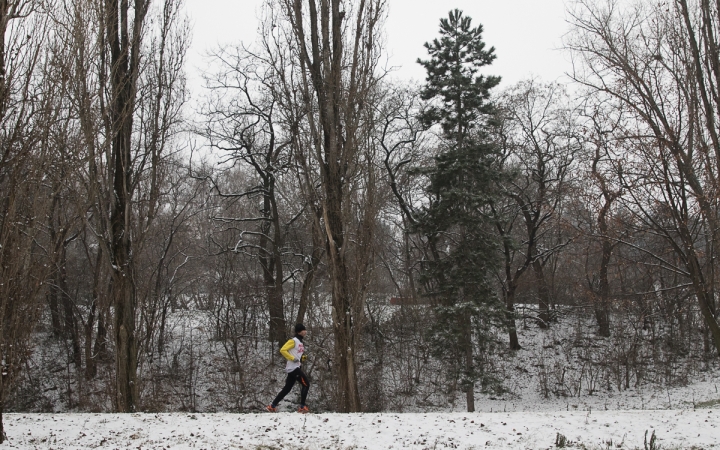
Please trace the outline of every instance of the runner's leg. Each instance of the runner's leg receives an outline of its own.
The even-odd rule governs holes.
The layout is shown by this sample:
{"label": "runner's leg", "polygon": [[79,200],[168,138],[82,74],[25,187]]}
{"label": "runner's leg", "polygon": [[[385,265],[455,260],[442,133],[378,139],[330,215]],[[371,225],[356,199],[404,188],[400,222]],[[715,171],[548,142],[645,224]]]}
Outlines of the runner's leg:
{"label": "runner's leg", "polygon": [[273,406],[277,406],[282,399],[291,391],[297,379],[297,373],[300,369],[298,368],[292,372],[288,373],[285,386],[283,388],[279,393],[275,399],[272,404]]}
{"label": "runner's leg", "polygon": [[310,384],[310,382],[307,376],[301,369],[296,369],[300,371],[298,378],[302,386],[301,391],[301,406],[305,406]]}

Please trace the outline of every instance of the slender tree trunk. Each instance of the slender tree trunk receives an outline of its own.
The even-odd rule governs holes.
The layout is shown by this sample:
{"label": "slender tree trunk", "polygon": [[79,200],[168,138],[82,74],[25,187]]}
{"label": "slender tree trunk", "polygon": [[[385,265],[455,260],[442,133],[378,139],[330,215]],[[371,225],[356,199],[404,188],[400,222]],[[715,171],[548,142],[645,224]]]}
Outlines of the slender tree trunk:
{"label": "slender tree trunk", "polygon": [[475,412],[475,397],[474,392],[475,384],[473,380],[475,379],[474,372],[475,371],[474,364],[474,357],[472,335],[472,325],[470,317],[468,315],[463,321],[464,334],[465,358],[467,378],[466,397],[467,412]]}
{"label": "slender tree trunk", "polygon": [[[344,412],[357,412],[361,410],[356,361],[358,312],[362,312],[363,295],[351,291],[346,247],[354,244],[346,238],[347,227],[345,214],[351,210],[348,188],[351,174],[349,167],[359,156],[361,117],[370,101],[370,87],[375,84],[374,71],[375,28],[381,16],[384,3],[374,0],[360,0],[347,10],[341,0],[307,0],[307,7],[304,0],[284,0],[285,6],[299,52],[303,94],[307,109],[317,111],[317,115],[310,114],[308,118],[311,136],[321,174],[322,206],[325,239],[329,263],[332,291],[333,325],[335,341],[335,362],[338,379],[339,409]],[[362,264],[358,264],[353,279],[362,280],[365,276]],[[344,50],[346,43],[351,43],[349,51]],[[347,13],[353,14],[353,18],[346,18]],[[355,35],[349,37],[351,29]]]}
{"label": "slender tree trunk", "polygon": [[97,329],[95,341],[93,347],[93,354],[96,361],[108,360],[109,358],[107,347],[107,338],[106,315],[105,307],[104,309],[101,304],[98,309],[97,320]]}
{"label": "slender tree trunk", "polygon": [[162,305],[158,335],[158,341],[157,346],[158,354],[161,355],[165,352],[165,332],[167,317],[167,311],[170,304],[170,299],[163,299]]}
{"label": "slender tree trunk", "polygon": [[[514,194],[513,197],[521,209],[527,234],[527,252],[525,261],[522,267],[516,271],[515,275],[516,279],[529,267],[531,267],[535,278],[538,298],[539,313],[538,318],[538,323],[540,328],[548,328],[550,321],[550,291],[547,285],[543,270],[543,264],[537,248],[537,237],[541,212],[539,208],[533,209],[533,201],[526,201],[520,194]],[[536,204],[543,204],[544,194],[540,194]],[[508,255],[506,257],[506,267],[508,263]],[[539,190],[544,193],[544,187]],[[506,255],[508,251],[506,248]]]}
{"label": "slender tree trunk", "polygon": [[[9,5],[9,0],[0,0],[0,121],[4,120],[7,109],[7,99],[6,60],[6,42],[7,28],[11,19],[9,13],[10,3]],[[2,434],[0,434],[0,443],[2,443]],[[0,421],[0,426],[2,426],[2,419]],[[1,419],[1,411],[0,413],[0,419]]]}
{"label": "slender tree trunk", "polygon": [[[342,218],[342,184],[337,168],[337,164],[329,164],[337,170],[330,170],[326,172],[327,180],[325,184],[326,201],[324,207],[324,217],[327,234],[326,239],[330,259],[332,291],[333,323],[335,342],[335,353],[339,379],[340,406],[342,412],[357,412],[361,411],[357,375],[355,348],[356,349],[355,321],[352,295],[349,291],[349,284],[347,264],[344,255],[345,236]],[[331,155],[328,159],[335,158]]]}
{"label": "slender tree trunk", "polygon": [[517,283],[513,280],[509,280],[506,293],[506,306],[508,321],[509,344],[511,350],[517,350],[521,349],[519,342],[515,320],[515,296],[517,287]]}
{"label": "slender tree trunk", "polygon": [[308,305],[309,303],[311,290],[313,282],[314,282],[315,270],[314,268],[308,268],[308,269],[303,280],[303,284],[301,289],[301,293],[298,306],[298,311],[296,317],[296,323],[304,323]]}
{"label": "slender tree trunk", "polygon": [[703,323],[702,331],[703,337],[703,351],[707,354],[711,353],[711,341],[709,331],[707,324]]}
{"label": "slender tree trunk", "polygon": [[272,291],[271,300],[274,306],[273,308],[275,321],[275,342],[281,345],[285,338],[287,327],[285,315],[284,294],[284,275],[282,253],[284,242],[283,230],[280,224],[280,218],[276,200],[274,197],[275,188],[274,175],[271,174],[271,191],[274,195],[270,199],[269,205],[271,213],[273,228],[272,263],[271,266],[274,271],[273,276],[274,282],[272,286]]}
{"label": "slender tree trunk", "polygon": [[[6,434],[4,430],[4,422],[3,418],[4,408],[4,402],[0,402],[0,444],[4,443],[4,442],[6,438]],[[0,382],[0,398],[4,398],[4,389],[2,385],[2,382]]]}
{"label": "slender tree trunk", "polygon": [[55,338],[60,337],[62,329],[60,321],[60,317],[58,297],[58,292],[57,281],[52,278],[48,280],[49,285],[46,296],[48,300],[48,303],[51,315],[51,321],[52,333]]}
{"label": "slender tree trunk", "polygon": [[[48,228],[51,240],[54,246],[54,250],[51,258],[53,270],[51,277],[48,281],[49,285],[48,290],[46,295],[48,300],[51,317],[52,333],[54,337],[59,338],[62,334],[63,328],[62,328],[59,304],[60,289],[58,281],[59,275],[59,261],[61,245],[58,241],[58,232],[55,219],[59,200],[58,195],[54,195],[51,205],[51,210],[48,216]],[[55,185],[53,190],[57,191]]]}
{"label": "slender tree trunk", "polygon": [[85,376],[86,380],[91,380],[97,375],[97,368],[95,358],[92,352],[92,339],[96,313],[97,309],[97,299],[92,299],[91,307],[84,330],[85,340],[84,346],[85,358]]}
{"label": "slender tree trunk", "polygon": [[85,376],[87,380],[93,379],[97,374],[97,353],[93,353],[93,334],[95,326],[95,320],[97,315],[98,305],[100,301],[100,289],[102,277],[102,270],[103,254],[102,247],[98,247],[93,278],[92,298],[91,309],[85,327]]}
{"label": "slender tree trunk", "polygon": [[[601,250],[601,260],[599,274],[599,287],[597,295],[593,295],[595,314],[599,329],[598,334],[604,337],[610,337],[610,325],[609,302],[610,288],[608,274],[609,266],[614,246],[608,234],[609,228],[607,221],[613,202],[620,197],[623,190],[611,191],[605,177],[598,168],[601,159],[608,152],[600,153],[604,148],[603,133],[596,121],[595,128],[601,141],[597,144],[592,163],[592,175],[599,184],[604,202],[598,213],[597,223],[600,236]],[[590,290],[594,290],[591,282]]]}
{"label": "slender tree trunk", "polygon": [[[273,206],[271,197],[274,193],[274,184],[267,176],[264,186],[265,194],[263,198],[263,214],[265,218],[260,227],[259,254],[259,261],[262,268],[266,294],[266,299],[270,318],[269,325],[269,340],[281,346],[286,336],[286,326],[283,297],[283,279],[282,262],[279,247],[281,243],[276,239],[283,237],[279,235],[279,227]],[[275,229],[273,239],[270,238],[271,229]]]}
{"label": "slender tree trunk", "polygon": [[112,261],[112,275],[111,296],[114,307],[114,321],[116,385],[116,407],[118,412],[134,412],[138,406],[136,325],[135,321],[136,303],[135,283],[131,258],[132,250],[130,222],[132,213],[132,130],[137,78],[139,74],[140,46],[144,20],[150,0],[135,0],[133,9],[132,36],[129,29],[129,0],[105,0],[107,37],[111,55],[110,77],[111,91],[112,138],[113,190],[114,196],[111,213]]}
{"label": "slender tree trunk", "polygon": [[315,275],[316,271],[320,264],[323,251],[322,248],[322,232],[318,229],[320,222],[319,217],[312,222],[312,251],[309,263],[306,266],[306,274],[303,282],[296,321],[296,323],[304,323],[306,313],[310,300],[311,291],[314,283]]}
{"label": "slender tree trunk", "polygon": [[539,258],[535,258],[532,264],[533,271],[536,282],[540,313],[539,314],[539,326],[542,328],[548,328],[551,319],[550,314],[550,292],[545,279],[542,263]]}
{"label": "slender tree trunk", "polygon": [[602,252],[599,277],[599,287],[598,298],[595,307],[595,314],[599,329],[598,334],[604,337],[610,337],[609,298],[609,289],[608,268],[613,246],[603,232],[602,245]]}
{"label": "slender tree trunk", "polygon": [[64,320],[64,334],[66,338],[70,338],[72,346],[74,364],[78,370],[82,367],[82,351],[78,329],[77,319],[68,290],[66,262],[66,247],[62,245],[58,271],[58,283],[63,306]]}
{"label": "slender tree trunk", "polygon": [[[517,350],[521,349],[519,342],[515,320],[515,297],[518,285],[519,279],[529,266],[532,255],[528,252],[523,264],[513,272],[512,267],[512,250],[508,236],[508,231],[505,226],[501,223],[494,205],[492,210],[496,220],[495,224],[503,242],[504,268],[506,285],[504,290],[509,340],[509,345],[511,350]],[[529,247],[532,248],[532,242]]]}
{"label": "slender tree trunk", "polygon": [[[352,297],[347,289],[349,284],[346,265],[344,259],[340,257],[338,249],[342,248],[343,242],[342,231],[336,234],[329,231],[328,238],[332,264],[331,269],[333,320],[333,325],[335,340],[335,349],[336,365],[338,372],[338,382],[340,398],[340,407],[342,412],[358,412],[361,410],[355,359],[356,340],[352,305]],[[336,222],[336,226],[342,230],[342,224]],[[333,244],[332,236],[338,236]]]}
{"label": "slender tree trunk", "polygon": [[720,357],[720,327],[711,307],[712,301],[709,297],[701,267],[694,249],[690,248],[687,255],[687,265],[701,312],[712,336],[717,353]]}

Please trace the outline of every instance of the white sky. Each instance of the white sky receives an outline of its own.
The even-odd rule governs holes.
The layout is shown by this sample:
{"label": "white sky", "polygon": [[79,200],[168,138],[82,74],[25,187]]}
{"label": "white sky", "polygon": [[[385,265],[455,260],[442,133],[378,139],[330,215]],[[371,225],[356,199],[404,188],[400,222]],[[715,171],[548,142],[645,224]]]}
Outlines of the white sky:
{"label": "white sky", "polygon": [[[561,50],[562,36],[568,30],[565,11],[565,0],[454,0],[449,2],[434,0],[388,0],[389,10],[386,26],[387,48],[390,65],[397,68],[394,75],[400,79],[424,81],[424,70],[414,61],[428,56],[422,44],[438,36],[439,22],[451,9],[458,8],[471,17],[474,25],[482,24],[484,28],[484,39],[487,44],[496,48],[497,59],[485,73],[503,77],[502,87],[535,75],[545,81],[563,80],[565,72],[570,71],[569,57]],[[190,84],[194,98],[198,97],[198,72],[205,65],[202,54],[220,44],[251,43],[256,39],[259,11],[262,0],[186,0],[186,9],[193,25],[193,42],[188,55]]]}

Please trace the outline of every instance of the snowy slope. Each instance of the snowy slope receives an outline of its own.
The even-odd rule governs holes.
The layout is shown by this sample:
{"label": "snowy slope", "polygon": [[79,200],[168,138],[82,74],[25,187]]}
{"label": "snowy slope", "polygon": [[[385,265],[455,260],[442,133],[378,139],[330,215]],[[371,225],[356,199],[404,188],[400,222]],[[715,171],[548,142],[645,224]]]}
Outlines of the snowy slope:
{"label": "snowy slope", "polygon": [[567,438],[567,448],[605,449],[609,448],[644,449],[645,431],[656,432],[658,449],[720,448],[719,408],[687,410],[605,411],[483,413],[373,414],[315,414],[301,415],[296,413],[232,414],[6,414],[5,419],[9,441],[5,448],[39,449],[81,449],[98,448],[121,449],[330,449],[464,449],[483,448],[536,449],[555,448],[558,432]]}
{"label": "snowy slope", "polygon": [[[40,370],[50,384],[42,387],[56,414],[15,413],[3,415],[9,440],[2,448],[43,449],[247,449],[251,450],[382,449],[471,449],[476,448],[553,449],[559,434],[567,440],[566,448],[603,449],[695,449],[720,448],[720,361],[715,358],[682,357],[664,364],[662,358],[640,362],[644,377],[625,383],[611,371],[614,360],[605,357],[623,345],[624,335],[618,334],[609,339],[595,336],[586,318],[567,315],[562,324],[543,331],[530,324],[519,328],[522,350],[500,354],[492,363],[507,392],[476,392],[476,413],[465,413],[464,394],[460,393],[449,400],[425,372],[415,394],[406,398],[386,379],[382,391],[389,413],[343,414],[326,413],[305,415],[289,412],[276,414],[178,413],[120,415],[67,413],[67,406],[57,398],[63,391],[63,372]],[[188,357],[178,367],[193,367],[192,402],[184,406],[199,411],[256,410],[273,398],[283,383],[282,361],[271,362],[262,348],[248,357],[255,365],[245,364],[249,381],[242,392],[223,389],[229,363],[223,357],[223,352],[196,314],[188,314],[176,322],[176,345],[186,344]],[[315,382],[308,398],[310,409],[322,412],[322,385]],[[159,401],[168,395],[166,408],[178,410],[172,389],[158,393]],[[96,401],[108,401],[104,390],[98,396],[85,398],[86,403],[103,410]],[[56,361],[58,352],[48,347],[46,359]],[[657,438],[656,446],[644,445],[654,431]],[[294,407],[285,401],[280,407],[285,412]],[[88,386],[73,386],[73,392],[86,391]],[[432,399],[428,405],[417,402],[423,396]],[[627,367],[619,366],[618,376],[627,374]],[[297,389],[286,400],[296,398]]]}

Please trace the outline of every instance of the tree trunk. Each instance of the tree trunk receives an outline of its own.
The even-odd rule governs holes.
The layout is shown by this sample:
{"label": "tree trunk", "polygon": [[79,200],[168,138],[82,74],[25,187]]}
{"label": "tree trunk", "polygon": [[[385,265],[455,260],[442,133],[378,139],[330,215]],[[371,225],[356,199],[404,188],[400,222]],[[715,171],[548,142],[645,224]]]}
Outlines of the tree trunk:
{"label": "tree trunk", "polygon": [[[338,220],[340,209],[339,204],[334,214],[336,221],[328,220],[328,215],[326,211],[326,226],[328,230],[328,245],[331,258],[332,303],[333,311],[333,325],[335,340],[335,348],[336,366],[338,373],[339,405],[341,412],[357,412],[361,411],[356,367],[355,362],[355,351],[356,345],[352,297],[348,291],[349,283],[346,264],[339,251],[343,245],[342,222]],[[331,222],[335,224],[336,233],[331,232]]]}
{"label": "tree trunk", "polygon": [[66,258],[66,249],[65,245],[61,245],[61,251],[58,269],[58,283],[60,295],[62,300],[64,320],[64,334],[65,338],[69,338],[71,342],[73,354],[73,361],[77,369],[80,370],[82,363],[82,351],[78,329],[77,318],[73,307],[73,303],[68,292]]}
{"label": "tree trunk", "polygon": [[[370,101],[370,87],[375,85],[374,62],[373,52],[376,48],[375,28],[383,12],[383,2],[375,0],[363,0],[347,10],[342,0],[323,0],[320,4],[315,0],[308,0],[306,9],[303,0],[284,1],[297,45],[302,82],[303,100],[307,109],[318,113],[308,115],[311,137],[320,171],[325,244],[329,258],[330,277],[332,289],[333,325],[335,341],[335,366],[338,379],[338,408],[344,412],[357,412],[361,410],[357,376],[356,358],[357,340],[356,320],[361,320],[363,293],[352,290],[345,247],[354,245],[345,235],[350,218],[345,214],[351,210],[348,188],[351,174],[350,167],[359,157],[361,117]],[[358,265],[354,280],[363,280],[366,275],[363,271],[362,263]],[[352,13],[355,18],[346,18],[346,13]],[[349,51],[344,50],[346,43],[350,43]]]}
{"label": "tree trunk", "polygon": [[548,328],[551,319],[550,314],[550,292],[545,279],[543,269],[543,265],[539,258],[535,258],[532,264],[533,272],[534,273],[537,285],[537,290],[539,305],[539,324],[540,328]]}
{"label": "tree trunk", "polygon": [[170,304],[170,299],[163,299],[162,303],[162,307],[158,335],[158,341],[157,346],[158,354],[161,355],[164,353],[165,341],[165,332],[167,316],[167,311]]}
{"label": "tree trunk", "polygon": [[98,320],[96,338],[93,347],[93,354],[96,361],[108,360],[109,358],[107,347],[107,335],[106,318],[104,308],[100,307],[99,308],[97,319]]}
{"label": "tree trunk", "polygon": [[48,280],[49,285],[48,290],[46,295],[51,315],[51,324],[53,336],[57,338],[60,337],[62,329],[60,321],[60,317],[58,297],[58,292],[57,281],[52,278]]}
{"label": "tree trunk", "polygon": [[600,233],[601,247],[601,260],[599,274],[599,284],[598,295],[592,297],[595,301],[595,314],[599,329],[598,334],[604,337],[610,337],[609,299],[610,291],[608,273],[609,266],[614,246],[610,240],[608,233],[609,229],[607,221],[607,217],[613,202],[621,195],[621,190],[611,192],[605,178],[600,172],[597,167],[601,159],[601,145],[597,145],[592,167],[592,174],[599,184],[604,198],[604,203],[600,209],[597,220],[598,229]]}
{"label": "tree trunk", "polygon": [[[63,333],[59,305],[60,290],[58,281],[59,275],[59,261],[61,245],[58,241],[56,222],[55,218],[59,200],[59,196],[55,194],[52,201],[50,214],[48,216],[48,228],[51,240],[54,246],[54,250],[51,259],[53,269],[51,277],[48,281],[49,287],[46,295],[48,300],[51,317],[52,333],[54,337],[59,338]],[[53,182],[53,191],[58,190]]]}
{"label": "tree trunk", "polygon": [[319,218],[313,222],[312,229],[312,251],[309,263],[306,266],[306,274],[303,282],[296,321],[296,323],[304,323],[306,311],[309,304],[311,291],[315,276],[316,271],[320,264],[322,255],[322,235],[319,226],[320,221]]}
{"label": "tree trunk", "polygon": [[687,261],[687,265],[701,312],[708,328],[712,336],[717,353],[720,357],[720,326],[714,315],[711,307],[712,301],[709,297],[700,264],[693,249],[689,248]]}
{"label": "tree trunk", "polygon": [[474,357],[472,337],[472,323],[469,315],[463,319],[465,355],[466,384],[466,398],[467,412],[475,412],[475,401],[474,390],[475,384],[473,380],[475,379]]}
{"label": "tree trunk", "polygon": [[505,281],[506,285],[504,291],[505,301],[507,316],[507,322],[509,337],[509,345],[511,350],[517,350],[521,349],[519,342],[515,320],[515,296],[520,278],[530,265],[533,256],[530,251],[533,248],[532,239],[529,243],[529,250],[522,265],[516,269],[513,274],[512,267],[512,250],[508,236],[507,227],[502,224],[494,206],[492,210],[496,220],[495,224],[503,242]]}
{"label": "tree trunk", "polygon": [[[0,402],[0,444],[4,443],[6,436],[4,429],[3,415],[4,409],[3,402]],[[2,391],[2,387],[0,387],[0,398],[4,397],[3,396]]]}
{"label": "tree trunk", "polygon": [[607,237],[603,235],[602,242],[602,253],[599,278],[600,276],[599,284],[600,283],[598,295],[595,306],[595,314],[599,329],[598,334],[604,337],[610,337],[609,298],[609,289],[608,268],[613,247]]}
{"label": "tree trunk", "polygon": [[113,190],[114,195],[111,213],[112,284],[110,290],[114,308],[114,321],[116,384],[116,407],[118,412],[134,412],[138,405],[136,328],[135,323],[136,301],[135,285],[131,257],[132,253],[131,232],[133,183],[132,139],[132,129],[137,79],[139,75],[140,44],[145,16],[150,1],[134,0],[132,42],[130,36],[128,16],[130,9],[128,0],[105,0],[107,39],[111,54],[111,92],[112,138]]}
{"label": "tree trunk", "polygon": [[515,320],[515,311],[514,300],[517,287],[517,283],[512,280],[508,282],[506,294],[506,304],[509,340],[510,350],[519,350],[522,348],[519,343],[519,342]]}
{"label": "tree trunk", "polygon": [[119,273],[113,275],[113,283],[115,312],[114,319],[114,334],[116,346],[115,366],[116,370],[116,407],[118,412],[135,412],[138,405],[137,372],[137,345],[135,333],[135,299],[134,286],[129,274]]}
{"label": "tree trunk", "polygon": [[[541,257],[538,253],[537,244],[541,210],[532,208],[534,202],[525,200],[520,194],[511,195],[516,201],[522,212],[527,233],[527,252],[525,262],[515,273],[515,280],[517,280],[524,270],[531,266],[535,279],[538,298],[539,313],[538,318],[538,323],[540,328],[548,328],[550,321],[550,292],[545,279]],[[543,204],[544,194],[539,194],[539,200],[534,203]],[[508,251],[506,247],[506,267],[508,263],[507,253]],[[539,191],[544,192],[544,188],[540,188]]]}
{"label": "tree trunk", "polygon": [[84,348],[85,354],[85,376],[86,380],[92,380],[97,374],[97,367],[95,358],[92,352],[92,341],[93,331],[97,306],[97,301],[94,297],[91,304],[91,307],[85,327],[85,344]]}
{"label": "tree trunk", "polygon": [[[261,222],[260,233],[260,242],[259,261],[262,268],[269,314],[269,340],[281,346],[286,337],[286,324],[284,311],[283,290],[283,278],[282,261],[280,251],[282,237],[276,208],[271,197],[274,193],[274,183],[271,176],[266,175],[264,184],[263,213],[265,220]],[[272,228],[274,232],[273,239],[269,237]]]}

